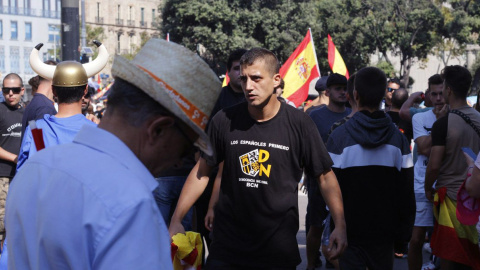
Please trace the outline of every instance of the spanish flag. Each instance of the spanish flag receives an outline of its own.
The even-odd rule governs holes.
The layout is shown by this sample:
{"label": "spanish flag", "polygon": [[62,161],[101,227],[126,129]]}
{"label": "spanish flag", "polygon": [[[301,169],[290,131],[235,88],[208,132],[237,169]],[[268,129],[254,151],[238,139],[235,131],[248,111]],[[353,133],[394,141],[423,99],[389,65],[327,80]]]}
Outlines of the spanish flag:
{"label": "spanish flag", "polygon": [[308,96],[310,82],[321,75],[318,67],[318,63],[313,41],[311,34],[311,30],[309,29],[304,39],[280,69],[280,74],[286,84],[283,93],[283,97],[294,103],[297,107],[303,103]]}
{"label": "spanish flag", "polygon": [[333,72],[334,73],[338,73],[345,76],[348,80],[349,74],[343,59],[340,54],[336,48],[330,35],[328,33],[328,60],[330,67]]}
{"label": "spanish flag", "polygon": [[480,270],[480,250],[478,244],[478,234],[475,225],[470,226],[461,224],[456,217],[456,201],[450,199],[446,194],[446,188],[442,187],[436,192],[434,200],[434,215],[436,220],[434,226],[434,231],[432,235],[431,244],[433,254],[443,259],[445,259],[469,266],[476,270]]}

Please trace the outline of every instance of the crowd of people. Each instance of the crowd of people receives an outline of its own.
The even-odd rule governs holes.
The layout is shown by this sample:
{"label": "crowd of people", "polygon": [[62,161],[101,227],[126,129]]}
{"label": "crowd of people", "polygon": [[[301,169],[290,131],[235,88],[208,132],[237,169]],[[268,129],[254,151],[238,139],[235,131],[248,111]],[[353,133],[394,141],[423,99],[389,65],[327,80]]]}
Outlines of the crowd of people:
{"label": "crowd of people", "polygon": [[[41,44],[31,51],[30,64],[38,76],[33,80],[36,91],[26,108],[20,100],[25,91],[21,77],[12,73],[3,78],[2,90],[5,101],[0,104],[0,177],[2,189],[0,195],[0,229],[3,242],[0,269],[171,269],[190,264],[200,269],[295,269],[301,261],[296,235],[299,229],[298,182],[303,178],[308,194],[306,221],[307,269],[314,269],[322,264],[320,256],[325,256],[327,269],[393,269],[394,257],[407,258],[409,269],[480,269],[480,256],[477,226],[480,212],[480,160],[463,153],[480,151],[480,113],[468,105],[466,99],[473,78],[465,67],[449,66],[429,78],[427,91],[410,94],[398,78],[388,79],[383,71],[375,67],[364,67],[348,78],[336,73],[319,78],[315,85],[319,97],[298,109],[281,94],[288,87],[279,74],[280,63],[274,53],[264,48],[240,49],[232,51],[226,63],[230,81],[223,89],[217,77],[203,60],[182,46],[152,38],[132,61],[116,56],[112,69],[115,80],[100,119],[88,109],[93,92],[87,80],[104,68],[108,54],[104,46],[98,41],[99,54],[95,61],[85,65],[72,61],[42,63],[38,56]],[[205,265],[197,265],[204,255],[194,239],[186,245],[189,250],[181,264],[172,263],[172,253],[181,248],[174,240],[187,231],[196,231],[204,238],[208,251]],[[422,248],[428,242],[434,255],[423,265]]]}

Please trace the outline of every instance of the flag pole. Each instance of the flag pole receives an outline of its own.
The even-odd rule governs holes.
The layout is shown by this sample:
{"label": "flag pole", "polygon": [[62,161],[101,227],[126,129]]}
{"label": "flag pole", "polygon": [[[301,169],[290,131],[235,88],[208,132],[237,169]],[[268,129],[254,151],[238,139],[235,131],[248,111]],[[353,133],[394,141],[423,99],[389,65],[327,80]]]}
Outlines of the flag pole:
{"label": "flag pole", "polygon": [[310,37],[312,44],[314,54],[316,63],[317,69],[319,76],[320,77],[321,77],[321,73],[319,67],[319,63],[318,61],[316,52],[313,38],[311,28],[309,28]]}

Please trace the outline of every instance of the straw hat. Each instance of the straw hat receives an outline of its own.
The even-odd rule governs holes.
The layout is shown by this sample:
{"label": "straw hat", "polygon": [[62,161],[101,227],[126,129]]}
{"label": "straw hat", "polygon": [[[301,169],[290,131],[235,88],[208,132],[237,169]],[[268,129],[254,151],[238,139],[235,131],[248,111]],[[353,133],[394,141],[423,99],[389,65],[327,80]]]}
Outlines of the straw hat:
{"label": "straw hat", "polygon": [[112,68],[112,76],[120,78],[138,87],[184,122],[198,134],[199,138],[195,144],[207,155],[212,155],[213,151],[208,136],[204,131],[214,105],[221,89],[221,84],[217,76],[199,56],[181,45],[158,39],[150,39],[131,62],[120,56],[116,56]]}

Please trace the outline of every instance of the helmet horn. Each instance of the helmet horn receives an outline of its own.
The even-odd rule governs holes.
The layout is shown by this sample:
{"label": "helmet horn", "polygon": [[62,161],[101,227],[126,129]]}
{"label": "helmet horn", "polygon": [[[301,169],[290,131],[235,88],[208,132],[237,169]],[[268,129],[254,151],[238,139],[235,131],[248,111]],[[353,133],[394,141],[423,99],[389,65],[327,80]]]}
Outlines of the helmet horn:
{"label": "helmet horn", "polygon": [[51,80],[53,79],[54,73],[56,68],[57,67],[52,65],[48,65],[42,62],[39,57],[39,51],[42,47],[44,43],[39,43],[31,52],[29,59],[29,62],[32,69],[33,70],[40,76],[46,79]]}
{"label": "helmet horn", "polygon": [[105,47],[101,42],[94,40],[93,43],[98,47],[99,51],[98,55],[95,60],[89,63],[83,64],[83,66],[87,74],[87,77],[90,77],[96,74],[102,70],[106,65],[108,60],[109,55]]}

